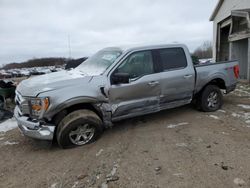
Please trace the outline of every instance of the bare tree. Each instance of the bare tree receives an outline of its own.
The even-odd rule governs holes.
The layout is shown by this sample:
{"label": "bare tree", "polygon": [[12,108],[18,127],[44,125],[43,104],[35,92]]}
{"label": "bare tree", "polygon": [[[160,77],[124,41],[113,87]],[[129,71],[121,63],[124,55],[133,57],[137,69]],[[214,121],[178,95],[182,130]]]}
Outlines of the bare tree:
{"label": "bare tree", "polygon": [[206,41],[194,51],[193,55],[199,58],[200,59],[211,58],[212,56],[212,42],[210,41]]}

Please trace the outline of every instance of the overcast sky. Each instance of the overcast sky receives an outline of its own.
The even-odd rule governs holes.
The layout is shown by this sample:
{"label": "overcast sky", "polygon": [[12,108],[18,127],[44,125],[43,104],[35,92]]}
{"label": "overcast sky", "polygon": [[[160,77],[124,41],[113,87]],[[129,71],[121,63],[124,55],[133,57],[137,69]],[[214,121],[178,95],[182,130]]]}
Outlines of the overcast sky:
{"label": "overcast sky", "polygon": [[205,40],[212,40],[212,23],[208,20],[218,0],[122,0],[43,0],[0,0],[0,64],[4,64],[12,62],[21,62],[32,58],[49,57],[69,57],[68,37],[70,39],[71,53],[71,57],[76,58],[89,55],[104,47],[120,45],[150,43],[157,44],[178,42],[187,44],[191,52]]}

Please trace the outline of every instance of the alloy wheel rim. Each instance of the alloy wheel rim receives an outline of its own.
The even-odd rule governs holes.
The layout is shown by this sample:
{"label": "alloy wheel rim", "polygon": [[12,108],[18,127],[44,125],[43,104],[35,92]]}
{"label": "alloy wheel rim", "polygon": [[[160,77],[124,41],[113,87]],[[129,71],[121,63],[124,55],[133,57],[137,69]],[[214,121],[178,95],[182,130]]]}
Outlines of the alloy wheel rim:
{"label": "alloy wheel rim", "polygon": [[218,93],[213,91],[214,92],[212,92],[208,95],[207,102],[208,107],[213,108],[215,108],[218,104]]}
{"label": "alloy wheel rim", "polygon": [[69,133],[69,137],[71,142],[76,145],[83,145],[89,142],[93,137],[95,133],[95,129],[94,127],[89,125],[90,124],[83,124],[85,125],[80,125],[74,130],[73,130]]}

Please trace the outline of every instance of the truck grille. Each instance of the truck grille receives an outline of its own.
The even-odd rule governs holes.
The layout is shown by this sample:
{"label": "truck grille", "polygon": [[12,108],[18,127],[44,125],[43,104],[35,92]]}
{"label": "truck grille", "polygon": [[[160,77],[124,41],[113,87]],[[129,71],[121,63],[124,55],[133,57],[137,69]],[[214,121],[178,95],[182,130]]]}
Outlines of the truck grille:
{"label": "truck grille", "polygon": [[16,93],[15,102],[19,109],[19,113],[22,113],[19,115],[28,115],[30,114],[28,102],[27,98],[21,96],[21,94],[16,91]]}

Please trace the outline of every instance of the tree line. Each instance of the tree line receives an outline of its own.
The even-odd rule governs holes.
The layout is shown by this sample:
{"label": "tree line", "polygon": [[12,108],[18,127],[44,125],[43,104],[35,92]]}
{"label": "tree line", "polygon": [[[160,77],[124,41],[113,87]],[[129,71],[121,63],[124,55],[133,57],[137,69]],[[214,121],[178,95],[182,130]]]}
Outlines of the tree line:
{"label": "tree line", "polygon": [[69,59],[60,57],[49,57],[47,58],[38,58],[29,60],[25,62],[19,63],[12,63],[4,65],[3,65],[1,69],[6,69],[4,70],[19,68],[28,68],[35,67],[52,66],[63,65],[67,63]]}
{"label": "tree line", "polygon": [[197,48],[195,50],[192,55],[198,58],[199,59],[205,59],[212,58],[212,50],[213,52],[212,43],[211,41],[205,41],[204,43]]}

